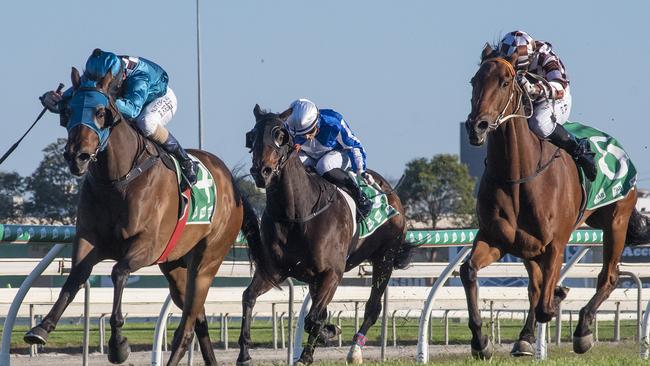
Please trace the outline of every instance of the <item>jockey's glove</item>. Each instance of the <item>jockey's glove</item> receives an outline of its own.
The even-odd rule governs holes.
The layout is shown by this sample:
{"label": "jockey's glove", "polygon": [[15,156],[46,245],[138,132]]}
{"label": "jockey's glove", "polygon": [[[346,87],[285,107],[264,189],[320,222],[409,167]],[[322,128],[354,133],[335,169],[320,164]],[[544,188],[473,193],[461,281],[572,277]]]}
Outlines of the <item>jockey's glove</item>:
{"label": "jockey's glove", "polygon": [[56,113],[60,113],[59,104],[62,99],[62,95],[54,91],[48,91],[39,98],[43,106],[51,112]]}
{"label": "jockey's glove", "polygon": [[539,97],[543,92],[537,84],[533,84],[526,78],[525,74],[517,74],[517,82],[520,86],[529,96],[533,100]]}

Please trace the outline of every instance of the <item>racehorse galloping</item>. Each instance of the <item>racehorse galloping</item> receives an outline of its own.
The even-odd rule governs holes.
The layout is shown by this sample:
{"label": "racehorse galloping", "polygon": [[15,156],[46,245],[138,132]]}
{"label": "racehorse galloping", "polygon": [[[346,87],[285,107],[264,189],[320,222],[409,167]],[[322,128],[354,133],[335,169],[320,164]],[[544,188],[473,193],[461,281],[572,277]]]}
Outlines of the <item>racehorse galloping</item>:
{"label": "racehorse galloping", "polygon": [[389,191],[388,202],[401,213],[393,217],[367,238],[359,240],[355,237],[355,219],[343,195],[331,184],[316,174],[308,173],[299,158],[291,137],[283,123],[292,110],[279,114],[262,112],[256,104],[254,111],[256,123],[252,133],[252,174],[258,187],[266,189],[266,206],[261,225],[262,241],[260,246],[251,246],[251,254],[256,267],[253,279],[243,295],[243,321],[239,340],[240,352],[237,362],[240,366],[252,363],[249,353],[252,309],[258,297],[289,277],[308,283],[312,305],[305,319],[305,331],[310,335],[299,360],[304,364],[312,363],[315,346],[336,336],[341,331],[331,324],[326,324],[327,308],[345,272],[368,260],[373,266],[371,295],[365,307],[364,320],[354,339],[347,360],[356,363],[362,363],[361,350],[368,329],[376,322],[381,310],[381,299],[390,278],[393,268],[401,268],[407,264],[410,246],[404,242],[405,234],[405,220],[401,203],[386,181],[378,173],[371,172],[383,191]]}
{"label": "racehorse galloping", "polygon": [[600,304],[606,300],[616,285],[619,276],[617,267],[627,236],[628,242],[648,240],[648,234],[642,224],[646,222],[634,208],[637,195],[634,187],[622,199],[596,209],[585,211],[583,217],[579,216],[582,200],[581,184],[576,164],[566,152],[535,136],[529,129],[522,100],[526,97],[515,81],[514,64],[517,54],[509,58],[491,58],[492,50],[488,45],[482,54],[482,64],[473,79],[472,108],[466,123],[471,145],[481,145],[487,140],[487,164],[479,188],[477,210],[479,217],[479,228],[470,257],[461,267],[461,279],[466,292],[469,315],[469,327],[472,333],[471,349],[474,355],[481,358],[490,358],[492,354],[491,342],[481,332],[482,322],[478,305],[477,272],[508,254],[522,258],[529,275],[529,288],[530,311],[513,353],[528,353],[533,350],[535,321],[548,322],[555,314],[557,304],[567,295],[563,289],[557,288],[565,247],[574,228],[586,221],[589,225],[603,230],[603,267],[598,277],[596,293],[581,311],[578,324],[573,335],[573,345],[575,353],[584,353],[593,346],[593,338],[589,327]]}
{"label": "racehorse galloping", "polygon": [[[78,71],[73,68],[72,81],[75,92],[69,104],[76,106],[68,110],[68,140],[64,155],[72,173],[79,176],[86,174],[81,191],[74,242],[71,271],[54,306],[38,325],[30,330],[23,339],[30,344],[44,344],[66,308],[91,273],[93,266],[104,259],[112,259],[116,261],[111,274],[114,290],[108,358],[111,363],[123,363],[130,352],[127,340],[120,332],[124,322],[121,307],[122,296],[129,274],[143,267],[157,263],[161,258],[178,220],[179,202],[179,191],[176,174],[165,167],[153,143],[146,139],[127,122],[116,109],[108,88],[113,76],[110,72],[94,86],[81,85]],[[195,332],[206,364],[217,365],[209,337],[204,305],[208,290],[219,267],[241,228],[246,234],[249,242],[259,241],[257,219],[248,202],[241,197],[226,166],[215,156],[203,151],[193,150],[192,154],[202,161],[213,176],[216,187],[216,209],[209,224],[188,225],[167,257],[159,266],[169,283],[169,287],[174,303],[183,310],[181,322],[174,335],[172,350],[168,365],[176,365],[182,358]]]}

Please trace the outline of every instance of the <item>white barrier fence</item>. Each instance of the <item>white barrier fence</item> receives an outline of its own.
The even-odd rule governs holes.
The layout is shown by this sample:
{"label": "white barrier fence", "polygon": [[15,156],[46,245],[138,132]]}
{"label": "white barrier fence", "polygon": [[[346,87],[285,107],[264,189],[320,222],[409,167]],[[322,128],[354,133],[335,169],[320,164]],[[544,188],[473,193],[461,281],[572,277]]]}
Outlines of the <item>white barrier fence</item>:
{"label": "white barrier fence", "polygon": [[[445,287],[446,280],[457,275],[457,268],[470,252],[469,243],[461,244],[451,243],[445,246],[460,246],[464,247],[450,263],[417,263],[405,270],[395,271],[393,278],[437,278],[432,288],[404,287],[391,287],[387,302],[391,309],[384,308],[385,314],[396,309],[420,309],[420,314],[417,359],[421,364],[428,362],[428,338],[429,322],[432,311],[464,310],[466,305],[463,287]],[[55,259],[65,244],[56,244],[42,261],[5,259],[0,260],[0,275],[29,275],[18,290],[0,289],[0,299],[14,298],[11,305],[0,303],[0,311],[7,314],[3,331],[0,365],[10,365],[9,350],[11,335],[16,316],[25,314],[24,304],[51,305],[56,299],[59,289],[37,289],[29,291],[34,280],[42,274],[63,274],[70,270],[69,259]],[[642,357],[648,358],[650,294],[640,288],[636,291],[616,289],[609,300],[602,305],[601,310],[616,311],[636,311],[641,314],[640,303],[648,302],[641,332],[640,353]],[[528,309],[527,292],[524,288],[483,287],[478,291],[485,311],[519,311]],[[132,292],[127,289],[124,296],[125,310],[131,314],[142,313],[163,315],[168,314],[169,298],[162,299],[166,291],[138,289]],[[241,311],[241,288],[212,288],[206,305],[218,307],[220,313],[236,314]],[[595,278],[602,267],[598,264],[577,264],[589,249],[597,244],[585,245],[568,261],[563,270],[563,277]],[[362,303],[367,300],[369,289],[364,287],[340,287],[330,309],[335,312],[349,310],[349,306],[341,308],[341,304]],[[524,267],[519,263],[497,263],[479,272],[479,277],[528,277]],[[85,308],[92,302],[94,313],[110,312],[110,307],[102,307],[112,303],[112,290],[94,289],[86,297]],[[289,315],[293,304],[282,291],[272,291],[257,302],[255,312],[265,313],[276,304],[287,304]],[[594,289],[571,289],[568,297],[562,304],[563,311],[579,310],[594,293]],[[249,263],[225,262],[220,269],[218,277],[250,277]],[[162,315],[156,327],[156,337],[152,354],[152,365],[162,364],[162,335],[167,322],[161,321]],[[645,264],[622,264],[620,269],[635,278],[640,286],[639,277],[650,277],[650,268]],[[302,332],[299,327],[294,340],[293,352],[289,346],[287,362],[291,364],[300,353]],[[371,276],[372,268],[367,264],[346,273],[346,278],[362,278]],[[544,360],[546,347],[545,326],[538,326],[538,358]],[[95,267],[93,275],[110,275],[112,263],[104,261]],[[290,295],[304,296],[307,303],[306,288],[299,286],[291,286]],[[138,275],[159,275],[157,267],[149,267],[134,273]],[[83,302],[79,294],[68,311],[79,311]],[[382,323],[383,344],[386,343],[386,320]],[[302,311],[298,318],[300,323],[304,315]],[[89,312],[85,310],[85,316],[90,317]],[[160,303],[165,304],[160,311]]]}

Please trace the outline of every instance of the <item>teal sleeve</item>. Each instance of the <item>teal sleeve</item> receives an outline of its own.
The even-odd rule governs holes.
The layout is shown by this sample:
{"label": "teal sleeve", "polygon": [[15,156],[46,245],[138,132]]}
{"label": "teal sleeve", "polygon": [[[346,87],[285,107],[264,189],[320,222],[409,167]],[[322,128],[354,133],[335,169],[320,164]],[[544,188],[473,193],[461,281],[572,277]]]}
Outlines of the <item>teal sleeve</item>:
{"label": "teal sleeve", "polygon": [[134,119],[139,115],[147,99],[149,92],[149,86],[147,80],[144,78],[134,78],[129,80],[123,97],[116,100],[115,104],[119,111],[128,119]]}

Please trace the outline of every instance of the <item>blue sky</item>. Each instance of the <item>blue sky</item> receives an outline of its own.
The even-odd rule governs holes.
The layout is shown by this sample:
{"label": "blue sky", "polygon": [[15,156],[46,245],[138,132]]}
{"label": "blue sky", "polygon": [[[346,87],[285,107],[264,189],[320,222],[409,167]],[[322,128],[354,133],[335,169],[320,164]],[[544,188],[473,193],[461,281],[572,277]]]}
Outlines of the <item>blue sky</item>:
{"label": "blue sky", "polygon": [[[477,69],[480,52],[485,41],[496,42],[504,33],[516,29],[526,30],[535,38],[550,41],[566,66],[572,85],[573,103],[572,120],[588,123],[619,138],[639,170],[640,186],[650,186],[650,162],[647,145],[650,128],[646,110],[650,102],[650,78],[647,67],[650,57],[650,2],[576,1],[545,1],[524,9],[523,2],[453,1],[201,1],[204,148],[218,155],[230,166],[251,161],[244,144],[244,132],[253,125],[252,108],[257,103],[276,112],[285,109],[294,98],[308,97],[322,107],[334,108],[345,116],[367,150],[369,167],[392,177],[400,177],[406,162],[412,158],[459,151],[458,123],[466,118],[469,111],[470,87],[468,81]],[[187,148],[198,145],[195,40],[195,1],[34,1],[24,0],[0,3],[0,31],[2,42],[0,104],[0,152],[4,152],[26,129],[41,109],[37,97],[61,81],[69,85],[70,66],[81,68],[95,46],[122,54],[147,57],[163,66],[170,75],[170,84],[179,99],[178,114],[168,127]],[[47,114],[0,170],[30,174],[41,160],[43,146],[66,134],[55,115]]]}

